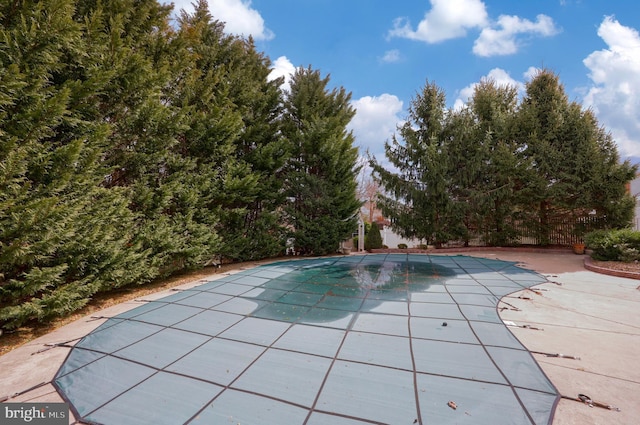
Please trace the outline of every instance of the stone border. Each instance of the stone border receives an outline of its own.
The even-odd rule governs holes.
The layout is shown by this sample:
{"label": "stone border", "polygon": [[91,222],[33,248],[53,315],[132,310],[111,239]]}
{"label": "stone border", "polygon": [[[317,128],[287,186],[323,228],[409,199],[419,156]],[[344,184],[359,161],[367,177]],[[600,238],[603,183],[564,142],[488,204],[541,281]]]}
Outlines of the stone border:
{"label": "stone border", "polygon": [[584,260],[584,267],[588,270],[598,273],[613,276],[633,279],[640,280],[640,273],[636,272],[618,270],[601,267],[593,264],[592,260],[590,256],[586,256]]}

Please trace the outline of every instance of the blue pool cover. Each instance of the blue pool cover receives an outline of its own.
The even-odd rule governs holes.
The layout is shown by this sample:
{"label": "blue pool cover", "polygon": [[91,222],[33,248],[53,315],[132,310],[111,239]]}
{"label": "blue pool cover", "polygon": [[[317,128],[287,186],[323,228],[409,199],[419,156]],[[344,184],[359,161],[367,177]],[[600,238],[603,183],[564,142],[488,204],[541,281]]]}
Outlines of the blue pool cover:
{"label": "blue pool cover", "polygon": [[310,425],[393,424],[550,424],[560,395],[524,346],[514,337],[498,316],[498,302],[503,296],[546,281],[543,277],[509,262],[471,257],[410,254],[376,254],[287,261],[268,264],[226,275],[111,318],[76,344],[55,376],[54,384],[81,422],[100,424],[230,424],[239,425],[300,424]]}

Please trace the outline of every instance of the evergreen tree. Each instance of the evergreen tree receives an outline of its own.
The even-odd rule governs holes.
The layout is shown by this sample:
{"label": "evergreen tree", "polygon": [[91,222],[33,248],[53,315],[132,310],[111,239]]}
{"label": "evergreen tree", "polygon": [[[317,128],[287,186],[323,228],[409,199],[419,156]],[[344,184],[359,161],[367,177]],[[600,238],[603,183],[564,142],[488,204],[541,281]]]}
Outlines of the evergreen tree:
{"label": "evergreen tree", "polygon": [[385,170],[373,157],[371,163],[375,177],[385,189],[378,204],[384,214],[391,219],[392,226],[401,236],[424,239],[437,245],[452,240],[468,241],[471,236],[481,236],[488,244],[509,245],[518,242],[520,227],[534,229],[541,244],[549,244],[553,222],[580,221],[595,211],[607,226],[626,226],[631,218],[633,201],[624,186],[634,177],[637,168],[626,162],[620,163],[617,151],[611,138],[599,125],[591,112],[582,110],[576,102],[569,102],[557,77],[549,71],[541,71],[527,86],[527,94],[519,106],[515,87],[498,87],[493,81],[483,81],[476,86],[474,95],[467,107],[457,111],[445,111],[443,92],[433,84],[428,84],[410,105],[408,120],[385,146],[386,155],[396,171]]}
{"label": "evergreen tree", "polygon": [[244,260],[271,257],[285,252],[286,236],[281,210],[285,200],[282,175],[289,153],[286,141],[280,134],[280,120],[282,112],[282,94],[279,88],[282,80],[266,81],[272,69],[270,61],[256,51],[252,41],[248,40],[238,45],[242,54],[240,58],[234,62],[232,85],[230,95],[243,119],[243,129],[236,141],[236,160],[244,164],[247,169],[246,176],[251,175],[256,186],[248,188],[241,193],[243,201],[238,202],[238,194],[234,194],[233,207],[222,219],[220,232],[223,236],[225,244],[223,251],[224,255],[239,260]]}
{"label": "evergreen tree", "polygon": [[252,39],[246,40],[224,34],[222,25],[211,18],[206,11],[206,1],[201,1],[193,17],[183,16],[181,33],[192,39],[198,28],[202,35],[198,45],[192,45],[198,56],[196,67],[210,74],[201,73],[200,88],[190,90],[201,101],[203,92],[212,92],[205,104],[196,104],[196,110],[206,111],[206,117],[211,121],[203,127],[213,134],[189,134],[191,141],[212,146],[219,143],[216,147],[223,155],[211,156],[211,150],[193,151],[192,155],[197,158],[199,167],[224,170],[210,194],[208,208],[219,209],[220,219],[215,228],[222,239],[221,253],[229,259],[242,260],[269,257],[283,252],[285,247],[285,235],[279,210],[284,200],[281,175],[283,166],[287,158],[287,147],[279,132],[282,101],[279,85],[281,80],[267,81],[270,71],[270,61],[255,50]]}
{"label": "evergreen tree", "polygon": [[382,238],[379,227],[377,223],[373,222],[370,227],[369,231],[365,236],[365,241],[364,246],[365,250],[369,251],[373,249],[379,249],[383,247],[383,243]]}
{"label": "evergreen tree", "polygon": [[108,171],[101,162],[110,132],[109,122],[92,119],[92,106],[112,76],[91,60],[98,57],[88,38],[84,23],[74,20],[74,4],[69,0],[46,0],[4,4],[0,9],[0,37],[5,41],[0,47],[0,327],[13,328],[33,319],[41,320],[68,313],[83,306],[94,293],[147,278],[146,253],[138,244],[132,231],[135,216],[128,210],[127,190],[108,190],[100,185]]}
{"label": "evergreen tree", "polygon": [[600,126],[590,111],[584,111],[574,102],[569,102],[557,75],[547,70],[542,70],[527,85],[527,91],[518,113],[517,119],[519,131],[518,137],[529,165],[524,181],[521,211],[532,211],[527,226],[537,228],[542,244],[548,243],[551,224],[555,219],[584,217],[594,210],[606,216],[614,226],[626,224],[631,216],[631,200],[625,194],[625,184],[635,177],[636,168],[628,162],[620,163],[616,147],[610,137]]}
{"label": "evergreen tree", "polygon": [[446,128],[445,107],[445,93],[433,83],[427,82],[424,88],[411,102],[408,119],[399,129],[399,135],[394,135],[390,142],[385,143],[386,157],[397,171],[386,170],[374,157],[370,162],[375,178],[385,190],[379,198],[378,206],[386,217],[391,218],[391,227],[403,237],[423,239],[430,243],[441,244],[449,240],[464,237],[464,202],[454,196],[453,175],[459,170],[453,169],[449,150],[448,137],[452,130]]}
{"label": "evergreen tree", "polygon": [[442,137],[446,147],[441,151],[447,155],[442,158],[446,163],[447,186],[446,190],[450,199],[449,207],[457,219],[451,220],[446,224],[448,235],[464,241],[467,246],[472,233],[476,234],[481,225],[482,210],[480,201],[484,196],[479,196],[482,189],[479,185],[482,179],[481,170],[485,164],[486,157],[483,150],[483,145],[475,139],[475,133],[476,123],[473,115],[467,107],[458,111],[448,110],[444,121]]}
{"label": "evergreen tree", "polygon": [[336,252],[341,241],[347,239],[357,227],[357,213],[361,205],[356,194],[358,168],[357,164],[358,154],[357,148],[353,146],[353,135],[345,129],[355,112],[349,103],[351,97],[343,88],[328,90],[329,77],[321,78],[319,71],[315,71],[310,68],[298,68],[292,79],[290,92],[286,97],[282,133],[290,145],[291,157],[286,167],[285,180],[285,191],[290,202],[285,209],[297,252],[319,255]]}
{"label": "evergreen tree", "polygon": [[517,207],[518,200],[517,196],[522,185],[521,170],[527,166],[521,154],[522,148],[514,136],[514,118],[517,108],[518,96],[516,87],[499,85],[494,80],[482,80],[474,89],[474,94],[469,103],[469,108],[473,116],[473,124],[469,126],[474,129],[471,145],[466,147],[466,152],[474,152],[475,176],[468,186],[473,205],[471,212],[475,219],[474,231],[481,233],[488,244],[504,246],[515,243],[518,236],[515,223],[519,214]]}
{"label": "evergreen tree", "polygon": [[149,252],[154,276],[163,275],[185,268],[199,267],[211,258],[217,247],[218,239],[208,213],[200,202],[204,177],[199,174],[196,163],[185,152],[183,135],[189,129],[188,106],[174,101],[176,92],[181,89],[180,82],[189,76],[193,56],[168,23],[171,7],[162,5],[153,0],[134,1],[126,0],[105,0],[100,2],[83,4],[91,22],[95,22],[96,44],[105,46],[105,66],[110,68],[113,76],[108,89],[100,99],[99,116],[113,127],[104,161],[113,168],[105,183],[109,188],[124,187],[131,191],[130,209],[136,213],[136,234],[144,249]]}

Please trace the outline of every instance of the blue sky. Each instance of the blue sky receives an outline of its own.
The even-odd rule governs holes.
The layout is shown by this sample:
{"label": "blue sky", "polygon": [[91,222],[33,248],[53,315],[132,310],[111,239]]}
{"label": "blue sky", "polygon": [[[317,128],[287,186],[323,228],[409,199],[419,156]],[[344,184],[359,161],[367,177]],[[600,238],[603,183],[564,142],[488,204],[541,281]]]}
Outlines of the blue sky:
{"label": "blue sky", "polygon": [[[332,86],[341,86],[352,93],[352,101],[357,113],[350,126],[360,147],[381,158],[384,144],[405,116],[410,100],[429,80],[446,91],[448,107],[459,107],[469,98],[474,84],[487,77],[524,89],[524,84],[536,69],[544,67],[558,73],[569,98],[593,109],[602,125],[612,132],[622,158],[640,161],[640,3],[630,0],[542,0],[530,1],[494,0],[208,0],[211,13],[217,19],[224,22],[229,33],[253,37],[259,50],[265,53],[273,63],[273,76],[288,75],[298,67],[311,67],[330,77]],[[174,0],[177,9],[191,10],[191,0]]]}

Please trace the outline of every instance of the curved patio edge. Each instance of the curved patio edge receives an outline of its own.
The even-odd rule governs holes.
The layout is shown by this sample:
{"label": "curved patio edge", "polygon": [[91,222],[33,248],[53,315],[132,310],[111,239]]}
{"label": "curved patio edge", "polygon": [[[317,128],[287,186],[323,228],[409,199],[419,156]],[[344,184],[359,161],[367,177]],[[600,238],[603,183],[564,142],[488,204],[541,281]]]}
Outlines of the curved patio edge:
{"label": "curved patio edge", "polygon": [[595,265],[590,257],[586,256],[584,260],[584,266],[587,270],[598,273],[616,277],[628,278],[633,279],[640,280],[640,273],[627,271],[617,270],[602,267]]}

